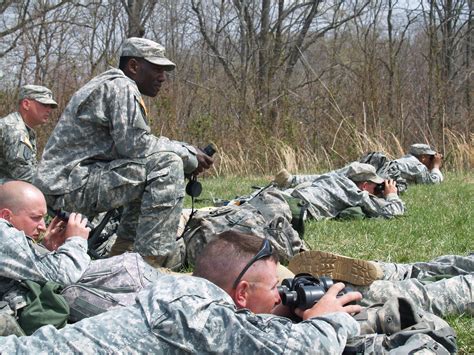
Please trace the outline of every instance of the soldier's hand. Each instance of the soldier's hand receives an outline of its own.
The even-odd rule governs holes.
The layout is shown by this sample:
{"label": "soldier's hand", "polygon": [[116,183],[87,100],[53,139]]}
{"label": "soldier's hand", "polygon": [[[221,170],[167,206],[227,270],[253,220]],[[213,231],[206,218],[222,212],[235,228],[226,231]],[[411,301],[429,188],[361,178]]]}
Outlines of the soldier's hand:
{"label": "soldier's hand", "polygon": [[396,194],[398,190],[396,186],[396,182],[395,181],[390,179],[391,180],[385,180],[384,182],[385,186],[384,191],[384,196],[395,193]]}
{"label": "soldier's hand", "polygon": [[198,175],[211,167],[214,161],[213,158],[204,153],[200,148],[196,147],[195,147],[197,151],[196,157],[198,161],[198,166],[193,173],[193,175]]}
{"label": "soldier's hand", "polygon": [[432,168],[440,168],[442,164],[443,155],[439,153],[436,153],[433,158],[433,161]]}
{"label": "soldier's hand", "polygon": [[71,213],[68,220],[65,233],[65,240],[71,237],[78,236],[82,238],[87,240],[89,236],[90,228],[86,227],[88,221],[86,217],[78,213]]}
{"label": "soldier's hand", "polygon": [[351,314],[360,312],[362,308],[360,305],[346,305],[348,303],[362,299],[362,294],[358,292],[349,292],[337,298],[338,293],[344,289],[345,285],[342,283],[337,283],[330,287],[324,296],[311,308],[305,310],[295,309],[295,313],[304,320],[315,317],[330,313],[339,312],[343,312]]}
{"label": "soldier's hand", "polygon": [[49,224],[44,236],[42,243],[48,250],[52,251],[58,248],[64,243],[65,239],[66,222],[56,216]]}

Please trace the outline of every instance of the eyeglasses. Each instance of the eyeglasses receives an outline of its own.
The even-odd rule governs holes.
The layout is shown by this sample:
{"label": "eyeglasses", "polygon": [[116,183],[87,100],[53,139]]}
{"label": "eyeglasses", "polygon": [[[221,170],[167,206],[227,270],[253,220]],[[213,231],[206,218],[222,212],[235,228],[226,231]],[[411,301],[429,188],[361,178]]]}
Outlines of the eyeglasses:
{"label": "eyeglasses", "polygon": [[235,289],[242,278],[249,268],[257,261],[270,256],[273,254],[272,246],[269,240],[270,239],[265,238],[262,243],[260,250],[257,253],[246,265],[240,273],[234,282],[232,288]]}

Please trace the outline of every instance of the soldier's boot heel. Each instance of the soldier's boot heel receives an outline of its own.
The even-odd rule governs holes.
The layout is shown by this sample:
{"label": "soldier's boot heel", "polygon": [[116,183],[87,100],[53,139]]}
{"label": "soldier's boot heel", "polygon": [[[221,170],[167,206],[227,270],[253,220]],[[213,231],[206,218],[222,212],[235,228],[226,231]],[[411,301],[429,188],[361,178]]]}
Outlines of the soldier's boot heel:
{"label": "soldier's boot heel", "polygon": [[321,251],[314,250],[299,253],[291,259],[288,266],[289,269],[296,274],[301,273],[308,273],[317,276],[328,276],[336,280],[350,283],[354,285],[369,285],[374,281],[383,278],[383,271],[380,266],[373,262],[364,260],[347,257],[336,254]]}

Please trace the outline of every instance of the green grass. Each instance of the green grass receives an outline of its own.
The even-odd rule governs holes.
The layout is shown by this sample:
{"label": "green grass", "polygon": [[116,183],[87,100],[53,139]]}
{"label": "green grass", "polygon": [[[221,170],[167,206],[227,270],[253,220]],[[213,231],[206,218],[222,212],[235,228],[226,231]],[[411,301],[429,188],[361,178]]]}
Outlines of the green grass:
{"label": "green grass", "polygon": [[[463,255],[474,251],[474,220],[473,216],[474,182],[469,176],[449,174],[441,185],[424,185],[410,186],[407,192],[402,196],[407,208],[406,214],[402,217],[390,220],[372,219],[353,221],[339,221],[331,220],[319,222],[310,221],[306,223],[305,240],[312,249],[318,249],[365,259],[404,263],[418,261],[426,261],[438,256],[448,254],[458,254]],[[229,178],[202,178],[203,192],[196,204],[200,207],[212,205],[212,198],[230,199],[250,193],[253,185],[263,186],[269,182],[269,177],[260,177],[242,178],[233,177]],[[474,353],[474,321],[472,317],[465,315],[446,318],[458,334],[458,343],[461,353]],[[188,196],[184,204],[190,207],[190,201]]]}

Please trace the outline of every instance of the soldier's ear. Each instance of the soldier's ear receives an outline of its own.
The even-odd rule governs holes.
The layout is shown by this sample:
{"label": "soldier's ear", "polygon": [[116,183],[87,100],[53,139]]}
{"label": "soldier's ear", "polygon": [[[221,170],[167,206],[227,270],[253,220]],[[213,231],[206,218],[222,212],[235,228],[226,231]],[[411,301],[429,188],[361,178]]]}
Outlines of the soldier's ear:
{"label": "soldier's ear", "polygon": [[30,103],[29,99],[23,99],[20,101],[20,105],[23,110],[28,111],[30,107]]}
{"label": "soldier's ear", "polygon": [[4,209],[0,209],[0,218],[2,218],[8,221],[8,222],[12,222],[11,221],[13,215],[12,211],[7,208],[2,208]]}
{"label": "soldier's ear", "polygon": [[131,58],[128,62],[127,64],[127,68],[128,72],[134,76],[138,74],[140,64],[139,60],[135,58]]}
{"label": "soldier's ear", "polygon": [[246,280],[241,280],[238,284],[235,290],[233,295],[231,295],[238,309],[242,308],[246,308],[247,306],[249,294],[249,289],[250,285],[249,282],[245,281]]}

